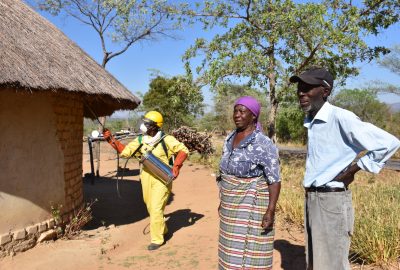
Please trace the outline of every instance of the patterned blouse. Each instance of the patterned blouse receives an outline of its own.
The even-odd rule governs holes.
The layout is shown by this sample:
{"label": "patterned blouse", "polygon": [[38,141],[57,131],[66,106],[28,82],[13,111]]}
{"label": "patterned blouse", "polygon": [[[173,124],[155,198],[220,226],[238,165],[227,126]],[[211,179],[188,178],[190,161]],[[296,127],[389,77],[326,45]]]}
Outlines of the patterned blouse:
{"label": "patterned blouse", "polygon": [[269,184],[280,182],[279,162],[278,151],[276,147],[269,138],[258,130],[255,130],[254,132],[246,137],[233,149],[233,141],[236,134],[236,130],[227,136],[224,143],[222,157],[220,163],[220,172],[224,174],[236,176],[236,177],[247,178],[257,177],[263,175]]}

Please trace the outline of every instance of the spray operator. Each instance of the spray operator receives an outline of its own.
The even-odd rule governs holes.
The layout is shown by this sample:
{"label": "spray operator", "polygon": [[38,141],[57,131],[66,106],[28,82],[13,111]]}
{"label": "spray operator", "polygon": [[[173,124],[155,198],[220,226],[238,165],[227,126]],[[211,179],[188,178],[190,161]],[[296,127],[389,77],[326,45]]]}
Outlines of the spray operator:
{"label": "spray operator", "polygon": [[[161,129],[163,122],[163,117],[158,111],[148,111],[144,117],[140,129],[144,135],[136,138],[126,146],[112,136],[110,130],[104,130],[103,135],[113,148],[117,150],[121,157],[126,158],[133,156],[140,157],[149,151],[162,162],[172,165],[172,173],[175,178],[179,175],[180,169],[189,152],[185,145],[170,135],[165,135]],[[150,216],[150,227],[151,243],[147,248],[154,251],[164,244],[164,237],[168,230],[165,223],[164,216],[164,210],[172,188],[172,182],[166,184],[155,176],[145,165],[141,170],[140,176],[144,201]],[[176,158],[172,162],[172,157]]]}

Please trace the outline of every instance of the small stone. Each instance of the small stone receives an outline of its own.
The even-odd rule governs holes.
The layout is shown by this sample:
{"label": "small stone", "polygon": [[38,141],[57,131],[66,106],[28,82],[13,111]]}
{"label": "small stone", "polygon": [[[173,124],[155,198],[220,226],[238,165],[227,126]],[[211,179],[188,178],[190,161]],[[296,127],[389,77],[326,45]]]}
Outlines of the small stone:
{"label": "small stone", "polygon": [[37,233],[38,231],[38,226],[36,225],[32,225],[34,226],[30,226],[26,228],[28,234],[32,234],[30,235]]}
{"label": "small stone", "polygon": [[3,245],[7,243],[11,242],[12,239],[12,235],[8,234],[3,234],[5,235],[1,235],[0,238],[0,245]]}
{"label": "small stone", "polygon": [[54,219],[51,219],[47,221],[47,224],[49,229],[54,228],[55,224],[56,224]]}
{"label": "small stone", "polygon": [[38,231],[41,233],[47,230],[47,223],[44,222],[44,223],[39,224],[38,227]]}
{"label": "small stone", "polygon": [[52,240],[56,239],[57,235],[56,231],[51,229],[51,230],[45,232],[41,234],[37,241],[39,243],[46,241]]}
{"label": "small stone", "polygon": [[115,229],[116,228],[115,224],[112,224],[108,226],[108,229]]}
{"label": "small stone", "polygon": [[25,238],[27,233],[25,230],[26,229],[24,229],[14,232],[14,239],[16,240],[20,240]]}
{"label": "small stone", "polygon": [[107,229],[107,227],[106,226],[102,226],[98,228],[97,231],[98,233]]}

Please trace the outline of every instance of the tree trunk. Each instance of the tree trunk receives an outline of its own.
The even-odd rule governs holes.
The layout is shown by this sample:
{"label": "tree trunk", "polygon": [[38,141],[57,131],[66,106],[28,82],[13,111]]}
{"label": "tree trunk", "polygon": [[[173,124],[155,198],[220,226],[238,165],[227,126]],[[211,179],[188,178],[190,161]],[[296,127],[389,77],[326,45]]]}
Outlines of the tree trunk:
{"label": "tree trunk", "polygon": [[276,140],[276,132],[275,128],[276,122],[276,118],[278,107],[278,102],[276,98],[277,97],[270,97],[271,106],[268,119],[268,136],[275,144]]}
{"label": "tree trunk", "polygon": [[[98,177],[100,176],[99,172],[100,168],[100,141],[97,141],[97,147],[95,148],[97,152],[97,156],[96,171],[96,176]],[[98,130],[101,134],[103,131],[103,127],[105,127],[106,119],[106,117],[99,117],[99,121],[102,123],[98,125]],[[103,57],[102,66],[105,70],[105,67],[109,59],[108,58],[108,54],[106,53],[104,53]]]}
{"label": "tree trunk", "polygon": [[276,118],[278,107],[278,100],[276,96],[276,80],[275,63],[275,59],[272,53],[269,57],[270,61],[269,66],[270,74],[268,74],[269,82],[269,87],[270,91],[269,92],[270,110],[268,118],[268,122],[267,133],[268,136],[275,144],[276,140],[276,133],[275,128],[276,122]]}

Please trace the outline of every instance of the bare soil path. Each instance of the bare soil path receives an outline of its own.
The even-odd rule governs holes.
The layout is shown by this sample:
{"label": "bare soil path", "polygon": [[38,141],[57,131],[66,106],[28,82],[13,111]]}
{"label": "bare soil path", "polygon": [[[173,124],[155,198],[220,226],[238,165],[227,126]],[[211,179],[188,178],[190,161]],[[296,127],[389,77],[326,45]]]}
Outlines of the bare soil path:
{"label": "bare soil path", "polygon": [[[129,163],[123,181],[118,181],[118,186],[121,198],[117,194],[117,183],[115,174],[116,162],[114,153],[109,151],[102,154],[101,178],[96,180],[92,186],[90,180],[83,178],[84,184],[85,202],[97,198],[98,202],[93,205],[93,213],[94,219],[87,226],[80,237],[75,240],[61,240],[40,244],[30,250],[12,257],[7,257],[0,260],[0,270],[27,270],[36,269],[77,270],[150,269],[154,270],[175,269],[199,269],[206,270],[217,269],[218,219],[217,208],[219,200],[214,178],[211,170],[198,164],[185,163],[180,176],[174,183],[173,190],[173,195],[166,209],[167,223],[172,236],[159,250],[149,252],[146,248],[150,240],[148,224],[149,220],[142,198],[137,162]],[[304,269],[304,245],[302,233],[294,228],[288,230],[278,225],[276,231],[274,257],[274,269],[284,269],[289,270]],[[90,172],[89,158],[84,145],[83,174]]]}

